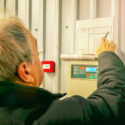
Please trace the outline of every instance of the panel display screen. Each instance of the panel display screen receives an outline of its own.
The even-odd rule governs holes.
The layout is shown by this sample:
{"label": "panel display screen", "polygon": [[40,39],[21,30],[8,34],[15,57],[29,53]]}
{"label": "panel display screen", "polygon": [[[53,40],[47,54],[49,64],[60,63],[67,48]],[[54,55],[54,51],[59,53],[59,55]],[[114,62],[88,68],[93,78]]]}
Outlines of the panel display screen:
{"label": "panel display screen", "polygon": [[73,78],[78,78],[91,79],[97,79],[98,73],[98,71],[97,66],[83,65],[72,65],[71,68],[71,73],[72,71],[71,76]]}
{"label": "panel display screen", "polygon": [[97,68],[95,67],[86,67],[86,72],[96,72],[97,70]]}

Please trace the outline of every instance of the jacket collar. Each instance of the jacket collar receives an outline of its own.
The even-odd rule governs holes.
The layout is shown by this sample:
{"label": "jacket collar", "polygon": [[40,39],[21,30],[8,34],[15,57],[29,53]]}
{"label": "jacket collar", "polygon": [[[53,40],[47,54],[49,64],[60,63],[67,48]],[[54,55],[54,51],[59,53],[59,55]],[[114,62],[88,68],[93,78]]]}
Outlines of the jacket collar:
{"label": "jacket collar", "polygon": [[58,93],[54,94],[42,88],[26,86],[25,85],[21,85],[19,84],[6,81],[0,81],[0,105],[13,106],[11,107],[20,106],[27,106],[37,104],[41,104],[41,102],[44,106],[47,102],[50,102],[56,99],[58,99],[64,96],[66,94],[62,94]]}

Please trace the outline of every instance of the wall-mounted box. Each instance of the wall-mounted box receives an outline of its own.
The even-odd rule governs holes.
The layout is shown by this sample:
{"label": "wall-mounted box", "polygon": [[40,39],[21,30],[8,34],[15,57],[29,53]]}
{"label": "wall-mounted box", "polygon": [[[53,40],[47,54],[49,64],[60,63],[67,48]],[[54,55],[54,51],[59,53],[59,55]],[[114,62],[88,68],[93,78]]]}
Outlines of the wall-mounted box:
{"label": "wall-mounted box", "polygon": [[42,61],[43,69],[44,72],[55,72],[55,62],[53,61]]}

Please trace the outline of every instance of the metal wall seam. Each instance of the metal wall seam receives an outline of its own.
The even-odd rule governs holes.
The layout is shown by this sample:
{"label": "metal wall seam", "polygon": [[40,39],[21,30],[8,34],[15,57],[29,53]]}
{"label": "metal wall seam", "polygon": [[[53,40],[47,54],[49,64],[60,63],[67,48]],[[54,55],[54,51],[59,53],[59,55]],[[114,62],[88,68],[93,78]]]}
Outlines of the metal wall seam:
{"label": "metal wall seam", "polygon": [[0,17],[1,19],[4,15],[4,0],[0,0]]}
{"label": "metal wall seam", "polygon": [[45,60],[46,46],[45,42],[46,44],[46,0],[43,0],[43,49],[45,52],[43,55],[43,60]]}
{"label": "metal wall seam", "polygon": [[4,13],[6,16],[6,0],[4,0]]}
{"label": "metal wall seam", "polygon": [[58,33],[59,31],[58,38],[58,69],[59,67],[58,76],[58,92],[61,92],[61,60],[60,59],[61,51],[62,37],[62,0],[60,0],[59,3],[59,8],[58,6],[59,10],[58,16],[59,20],[58,18],[59,23],[58,26],[59,24],[58,29]]}
{"label": "metal wall seam", "polygon": [[25,26],[29,29],[29,1],[32,1],[30,0],[18,0],[18,17],[24,22]]}
{"label": "metal wall seam", "polygon": [[12,1],[9,0],[7,1],[5,1],[6,11],[6,15],[9,16],[15,16],[15,12],[16,14],[15,9],[15,0],[10,0]]}
{"label": "metal wall seam", "polygon": [[29,21],[28,19],[29,24],[29,29],[31,32],[32,28],[32,0],[29,0],[29,16],[28,14],[29,18],[28,17]]}
{"label": "metal wall seam", "polygon": [[56,0],[56,9],[57,17],[56,18],[57,24],[56,29],[57,27],[56,32],[56,38],[57,36],[56,41],[55,55],[54,55],[56,63],[56,67],[55,78],[54,82],[55,80],[55,84],[56,88],[55,86],[55,92],[60,92],[61,90],[61,62],[60,58],[61,50],[62,36],[62,0]]}
{"label": "metal wall seam", "polygon": [[18,0],[15,0],[15,16],[19,15],[18,14]]}

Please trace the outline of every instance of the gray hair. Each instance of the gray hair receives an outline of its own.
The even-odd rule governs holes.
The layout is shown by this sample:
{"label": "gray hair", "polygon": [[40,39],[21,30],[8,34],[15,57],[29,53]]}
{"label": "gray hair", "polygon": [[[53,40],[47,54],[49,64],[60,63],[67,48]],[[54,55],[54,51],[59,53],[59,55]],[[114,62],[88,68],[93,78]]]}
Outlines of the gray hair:
{"label": "gray hair", "polygon": [[11,18],[7,19],[4,19],[0,20],[0,81],[14,81],[18,78],[17,71],[17,67],[18,67],[20,63],[25,61],[29,63],[31,63],[31,52],[28,41],[27,40],[27,31],[26,33],[25,28],[22,24],[21,21],[17,18]]}

